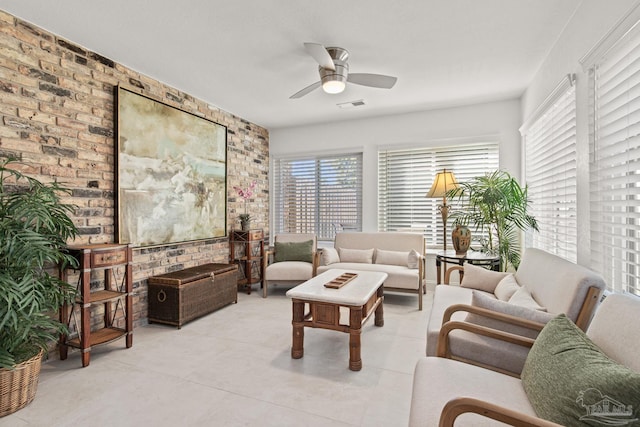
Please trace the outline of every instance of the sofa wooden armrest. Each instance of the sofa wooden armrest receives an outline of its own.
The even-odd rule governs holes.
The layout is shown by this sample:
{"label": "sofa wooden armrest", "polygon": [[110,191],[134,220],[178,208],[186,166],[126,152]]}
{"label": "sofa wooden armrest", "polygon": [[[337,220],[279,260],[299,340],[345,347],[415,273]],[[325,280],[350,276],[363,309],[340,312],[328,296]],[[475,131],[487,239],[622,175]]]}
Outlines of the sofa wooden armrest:
{"label": "sofa wooden armrest", "polygon": [[497,405],[477,399],[468,397],[459,397],[449,401],[443,408],[439,422],[439,427],[453,427],[457,417],[465,413],[474,413],[517,427],[561,427],[560,425],[552,422]]}
{"label": "sofa wooden armrest", "polygon": [[480,315],[490,318],[503,321],[515,325],[523,327],[537,331],[541,331],[544,326],[544,324],[504,313],[494,311],[484,308],[466,304],[455,304],[450,306],[445,310],[442,323],[443,325],[451,320],[452,314],[459,311],[463,311]]}
{"label": "sofa wooden armrest", "polygon": [[457,271],[464,272],[464,267],[462,266],[450,266],[445,272],[444,280],[444,284],[449,284],[450,282],[450,278],[453,271]]}
{"label": "sofa wooden armrest", "polygon": [[450,321],[452,314],[459,311],[464,311],[487,317],[492,319],[499,320],[508,324],[534,330],[538,332],[542,330],[544,324],[475,306],[463,304],[457,304],[446,308],[443,318],[443,324],[440,330],[436,350],[436,355],[440,357],[444,357],[483,367],[518,378],[519,374],[499,367],[476,360],[470,357],[463,357],[452,353],[450,346],[449,336],[452,331],[457,330],[462,330],[479,335],[528,348],[533,345],[534,339],[476,324],[463,321]]}

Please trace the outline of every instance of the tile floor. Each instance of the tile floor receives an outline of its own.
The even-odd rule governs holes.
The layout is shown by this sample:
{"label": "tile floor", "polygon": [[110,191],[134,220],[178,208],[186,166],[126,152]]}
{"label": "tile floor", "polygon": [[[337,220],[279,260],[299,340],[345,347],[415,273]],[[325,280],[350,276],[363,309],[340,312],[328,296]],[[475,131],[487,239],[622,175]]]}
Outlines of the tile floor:
{"label": "tile floor", "polygon": [[135,328],[133,348],[125,349],[124,339],[93,349],[90,366],[82,369],[78,352],[72,353],[66,361],[50,360],[43,367],[36,399],[22,410],[0,419],[0,427],[47,426],[299,426],[407,426],[412,384],[412,374],[416,361],[424,355],[427,317],[432,298],[431,292],[425,296],[424,311],[418,311],[416,295],[387,294],[384,307],[385,326],[376,328],[371,317],[365,326],[362,335],[363,370],[354,373],[348,369],[348,334],[305,328],[304,358],[291,360],[291,301],[285,296],[286,288],[274,287],[266,300],[261,297],[261,292],[240,293],[238,302],[185,325],[179,330],[173,327],[154,324]]}

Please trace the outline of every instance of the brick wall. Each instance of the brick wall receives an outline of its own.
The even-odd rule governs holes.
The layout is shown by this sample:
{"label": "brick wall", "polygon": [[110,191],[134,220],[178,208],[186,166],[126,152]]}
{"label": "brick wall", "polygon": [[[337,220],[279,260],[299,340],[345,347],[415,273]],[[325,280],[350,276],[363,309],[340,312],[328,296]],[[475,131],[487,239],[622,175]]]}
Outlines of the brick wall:
{"label": "brick wall", "polygon": [[[255,196],[249,203],[254,227],[268,228],[268,134],[267,130],[135,71],[6,13],[0,10],[0,157],[17,156],[25,164],[24,171],[43,181],[57,180],[72,190],[72,195],[66,201],[78,206],[73,218],[80,231],[80,236],[75,243],[106,243],[115,241],[114,233],[116,210],[114,195],[116,188],[114,126],[114,87],[120,84],[168,104],[227,126],[228,228],[238,227],[237,215],[245,209],[242,199],[236,197],[233,186],[246,187],[253,179],[257,181]],[[150,276],[210,262],[226,262],[228,258],[228,243],[226,238],[134,249],[134,322],[143,324],[147,315],[147,290],[146,279]]]}

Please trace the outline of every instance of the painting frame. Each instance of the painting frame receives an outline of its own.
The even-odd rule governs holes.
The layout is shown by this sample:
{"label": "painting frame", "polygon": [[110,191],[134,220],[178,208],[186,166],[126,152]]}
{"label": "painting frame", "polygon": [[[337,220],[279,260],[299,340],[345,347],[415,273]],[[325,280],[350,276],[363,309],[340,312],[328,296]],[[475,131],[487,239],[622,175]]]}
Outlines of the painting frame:
{"label": "painting frame", "polygon": [[135,89],[119,85],[114,87],[115,97],[116,152],[115,157],[116,184],[115,201],[116,208],[115,235],[118,243],[136,247],[159,246],[178,243],[227,237],[227,127],[210,119],[181,109],[146,95]]}

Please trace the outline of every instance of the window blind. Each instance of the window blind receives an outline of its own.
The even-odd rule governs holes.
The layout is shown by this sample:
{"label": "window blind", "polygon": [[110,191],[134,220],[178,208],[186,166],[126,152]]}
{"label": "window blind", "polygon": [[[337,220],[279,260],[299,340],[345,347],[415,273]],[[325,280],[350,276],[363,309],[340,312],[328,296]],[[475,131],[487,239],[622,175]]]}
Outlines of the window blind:
{"label": "window blind", "polygon": [[362,227],[362,153],[275,159],[274,163],[275,233],[316,233],[319,240],[333,240],[336,232],[344,230],[360,231]]}
{"label": "window blind", "polygon": [[425,198],[426,194],[429,190],[437,173],[445,169],[453,171],[457,180],[461,182],[497,169],[499,165],[498,143],[493,141],[479,143],[450,145],[445,147],[431,147],[382,150],[378,152],[378,174],[379,178],[378,191],[378,226],[380,231],[394,231],[411,229],[423,231],[428,245],[442,247],[443,224],[437,205],[442,204],[442,199]]}
{"label": "window blind", "polygon": [[577,262],[577,186],[576,153],[576,106],[575,85],[567,88],[563,86],[557,98],[548,104],[540,116],[523,131],[525,150],[525,175],[530,201],[530,213],[538,220],[539,232],[528,231],[526,235],[526,246],[539,248],[567,259],[573,262]]}
{"label": "window blind", "polygon": [[591,268],[602,274],[611,290],[632,292],[640,295],[640,78],[640,26],[636,24],[589,69],[592,110],[590,137],[590,180]]}

